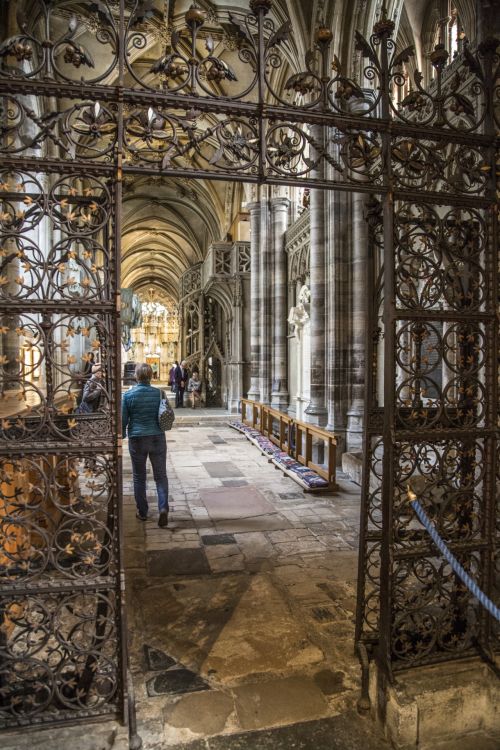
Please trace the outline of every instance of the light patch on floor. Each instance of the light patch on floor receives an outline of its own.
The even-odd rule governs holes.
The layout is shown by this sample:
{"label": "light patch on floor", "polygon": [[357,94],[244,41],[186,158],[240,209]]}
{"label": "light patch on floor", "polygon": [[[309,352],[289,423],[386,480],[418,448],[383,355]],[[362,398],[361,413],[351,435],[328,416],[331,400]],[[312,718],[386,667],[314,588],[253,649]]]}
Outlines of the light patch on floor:
{"label": "light patch on floor", "polygon": [[223,682],[238,680],[249,675],[261,673],[285,673],[295,666],[305,666],[320,662],[323,658],[322,651],[311,643],[303,626],[292,614],[284,599],[267,575],[255,575],[234,610],[231,617],[212,646],[208,657],[202,666],[202,674],[214,673]]}

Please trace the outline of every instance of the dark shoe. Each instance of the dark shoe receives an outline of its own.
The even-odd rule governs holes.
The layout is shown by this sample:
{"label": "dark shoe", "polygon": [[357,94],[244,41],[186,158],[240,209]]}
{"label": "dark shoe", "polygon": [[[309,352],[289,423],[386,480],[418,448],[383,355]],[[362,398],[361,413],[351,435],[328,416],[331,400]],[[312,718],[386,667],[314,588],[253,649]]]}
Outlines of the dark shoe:
{"label": "dark shoe", "polygon": [[147,520],[147,515],[142,515],[138,510],[136,513],[136,517],[138,520],[145,521]]}
{"label": "dark shoe", "polygon": [[162,512],[161,510],[159,517],[158,526],[162,528],[166,527],[168,524],[168,517],[169,515],[168,510],[163,510]]}

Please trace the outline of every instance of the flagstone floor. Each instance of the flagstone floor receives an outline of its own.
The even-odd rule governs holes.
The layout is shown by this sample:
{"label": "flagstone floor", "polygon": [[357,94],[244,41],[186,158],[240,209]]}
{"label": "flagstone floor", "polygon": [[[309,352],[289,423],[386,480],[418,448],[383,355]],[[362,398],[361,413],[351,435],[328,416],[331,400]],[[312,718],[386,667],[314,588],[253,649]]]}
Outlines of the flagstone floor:
{"label": "flagstone floor", "polygon": [[354,709],[359,695],[359,667],[353,652],[359,505],[359,488],[341,475],[337,494],[309,495],[277,469],[225,421],[193,424],[179,422],[167,436],[171,511],[168,529],[158,529],[154,482],[148,482],[151,516],[145,524],[135,518],[130,462],[125,449],[124,475],[126,584],[128,593],[128,627],[139,731],[146,748],[249,748],[360,748],[386,748],[369,720],[359,719]]}

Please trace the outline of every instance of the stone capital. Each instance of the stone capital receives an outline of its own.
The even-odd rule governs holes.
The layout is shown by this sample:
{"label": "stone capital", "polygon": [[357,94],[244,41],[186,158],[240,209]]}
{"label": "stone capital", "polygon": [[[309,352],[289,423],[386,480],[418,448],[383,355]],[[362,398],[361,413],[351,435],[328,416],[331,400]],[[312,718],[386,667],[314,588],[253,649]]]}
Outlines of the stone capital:
{"label": "stone capital", "polygon": [[275,210],[280,208],[280,207],[284,209],[288,209],[290,205],[290,201],[287,197],[283,196],[278,196],[270,199],[271,210]]}
{"label": "stone capital", "polygon": [[257,201],[253,202],[247,203],[247,207],[250,212],[255,212],[260,211],[261,207],[262,207],[261,202],[262,201]]}

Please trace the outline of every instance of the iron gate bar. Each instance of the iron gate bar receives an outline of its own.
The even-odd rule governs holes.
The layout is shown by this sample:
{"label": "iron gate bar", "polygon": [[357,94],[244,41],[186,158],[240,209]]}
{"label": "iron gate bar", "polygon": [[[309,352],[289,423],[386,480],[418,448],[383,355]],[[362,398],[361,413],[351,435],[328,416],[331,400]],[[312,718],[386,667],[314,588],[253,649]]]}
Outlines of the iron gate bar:
{"label": "iron gate bar", "polygon": [[396,121],[390,116],[386,118],[374,116],[359,116],[325,111],[303,110],[292,106],[263,104],[251,102],[235,102],[227,99],[222,96],[214,100],[194,95],[145,92],[117,85],[111,86],[91,86],[87,84],[73,84],[57,83],[43,80],[33,81],[25,81],[2,78],[0,72],[3,95],[20,93],[58,98],[71,100],[115,102],[122,96],[123,103],[146,107],[154,105],[170,107],[173,111],[196,109],[201,113],[214,114],[221,113],[251,117],[260,116],[272,120],[299,122],[305,124],[316,124],[343,129],[353,128],[366,131],[385,132],[390,123],[393,136],[412,136],[420,138],[424,135],[430,140],[436,139],[448,142],[491,147],[495,142],[495,138],[481,133],[449,130],[426,124],[424,134],[421,127]]}
{"label": "iron gate bar", "polygon": [[[326,127],[336,128],[340,131],[348,131],[385,133],[389,126],[393,137],[413,137],[428,141],[439,141],[481,147],[491,150],[495,145],[498,139],[475,133],[467,134],[452,131],[440,130],[432,126],[425,127],[425,134],[418,128],[395,122],[391,119],[367,118],[357,119],[353,116],[318,114],[315,118],[305,114],[301,117],[300,113],[288,108],[274,108],[252,104],[245,108],[235,107],[226,109],[223,105],[215,110],[213,104],[209,108],[203,100],[190,96],[188,101],[173,100],[167,96],[150,101],[136,102],[126,89],[117,88],[113,97],[107,101],[115,102],[122,97],[124,105],[134,104],[145,109],[154,105],[170,108],[172,114],[193,109],[199,110],[200,114],[224,114],[238,117],[259,118],[265,121],[282,123],[286,126],[297,122],[308,125],[322,125]],[[67,92],[49,92],[45,95],[59,99],[73,99],[83,104],[104,101],[102,97],[94,98],[87,92],[84,96],[76,95],[74,88]],[[20,94],[19,89],[15,91],[2,91],[3,96]],[[53,163],[62,163],[65,159],[55,159]],[[99,163],[95,163],[91,168],[99,170]],[[44,161],[35,156],[35,161]],[[4,83],[0,76],[0,82]]]}
{"label": "iron gate bar", "polygon": [[[120,343],[122,339],[121,334],[121,251],[123,188],[123,137],[124,103],[123,98],[124,62],[123,35],[125,8],[125,0],[120,0],[119,8],[120,20],[118,47],[118,89],[117,93],[118,117],[116,162],[115,225],[116,264],[115,337],[116,346],[113,352],[117,383],[121,383],[121,372],[122,372]],[[118,534],[115,540],[115,553],[119,563],[120,621],[121,625],[119,645],[122,686],[122,717],[129,720],[129,733],[133,730],[131,721],[135,721],[135,706],[132,707],[130,716],[128,671],[129,667],[126,598],[124,554],[123,543],[124,538],[123,507],[122,421],[121,398],[117,398],[115,404],[115,420],[117,428],[115,447],[116,457],[115,489],[120,501],[120,507],[117,518]]]}
{"label": "iron gate bar", "polygon": [[[140,175],[174,177],[184,177],[194,179],[207,179],[216,181],[241,182],[263,185],[283,185],[314,188],[328,190],[340,190],[346,192],[386,195],[389,189],[382,186],[372,186],[366,183],[347,183],[335,180],[285,177],[262,177],[244,174],[244,178],[233,173],[212,172],[200,169],[156,169],[123,165],[122,170],[123,175]],[[490,208],[491,199],[473,196],[465,196],[458,194],[446,194],[429,191],[426,196],[435,206],[444,205],[477,208]],[[10,159],[9,163],[12,167],[21,171],[35,168],[55,174],[60,168],[61,162],[41,159]],[[68,175],[83,172],[98,176],[113,176],[113,168],[106,165],[91,165],[86,162],[73,161],[65,171]],[[415,191],[396,189],[393,191],[394,199],[421,200],[423,194]],[[424,317],[426,312],[415,311],[412,315]]]}
{"label": "iron gate bar", "polygon": [[[21,118],[16,135],[22,135],[23,116],[38,130],[23,150],[46,149],[42,158],[8,151],[1,171],[29,175],[102,180],[108,217],[97,243],[111,247],[109,277],[94,298],[73,300],[62,286],[61,300],[19,298],[0,287],[0,319],[43,315],[55,318],[37,326],[51,333],[69,315],[103,321],[99,342],[105,353],[112,403],[102,431],[95,427],[91,447],[83,432],[63,431],[51,388],[57,346],[55,333],[40,344],[48,376],[44,407],[52,433],[42,443],[28,432],[22,442],[11,440],[11,428],[1,423],[0,459],[7,467],[16,461],[38,467],[41,478],[48,455],[55,467],[44,479],[43,509],[55,501],[61,458],[90,467],[96,448],[105,465],[109,551],[108,575],[82,579],[64,569],[0,587],[3,603],[37,597],[38,617],[47,617],[58,596],[92,596],[93,632],[88,637],[83,672],[78,643],[66,646],[73,671],[90,691],[89,670],[104,655],[102,616],[111,609],[116,635],[107,674],[117,673],[113,693],[103,706],[67,705],[64,674],[59,676],[59,700],[33,710],[28,701],[32,660],[25,642],[16,676],[28,686],[6,694],[0,673],[0,711],[7,715],[6,725],[76,722],[84,718],[126,713],[126,628],[122,549],[120,401],[120,257],[122,178],[142,175],[245,182],[264,185],[287,185],[379,195],[383,203],[383,243],[378,208],[372,204],[369,276],[373,305],[367,348],[363,491],[356,638],[377,647],[378,665],[390,680],[396,670],[469,656],[477,646],[488,652],[494,647],[495,627],[486,613],[479,612],[479,631],[474,633],[475,614],[452,579],[433,567],[434,550],[417,535],[407,537],[399,502],[400,484],[408,473],[406,453],[413,456],[412,480],[422,478],[433,487],[438,479],[451,496],[466,492],[479,519],[470,539],[456,527],[461,511],[452,503],[454,523],[446,534],[449,548],[473,561],[486,594],[491,595],[496,585],[494,557],[500,531],[496,526],[495,483],[498,479],[497,366],[498,219],[495,212],[496,140],[494,110],[499,61],[496,41],[481,45],[477,56],[465,48],[463,69],[484,109],[442,76],[446,56],[438,44],[432,58],[437,80],[434,95],[423,90],[418,82],[406,105],[397,111],[391,99],[391,87],[403,86],[400,64],[414,53],[409,49],[397,54],[391,36],[395,25],[382,14],[369,41],[356,35],[367,77],[376,82],[372,98],[359,88],[370,111],[353,115],[342,111],[351,101],[341,87],[358,87],[337,68],[329,70],[331,32],[319,28],[316,44],[318,67],[309,59],[300,75],[309,75],[313,86],[298,105],[286,104],[284,91],[275,91],[266,69],[271,55],[283,62],[282,48],[288,39],[286,24],[278,30],[267,16],[272,0],[252,0],[247,25],[256,31],[257,42],[247,37],[247,63],[255,60],[256,74],[247,92],[257,92],[257,102],[198,92],[206,89],[194,60],[201,15],[187,15],[192,53],[187,68],[195,93],[158,92],[134,72],[128,45],[143,34],[131,23],[139,17],[137,0],[126,13],[125,0],[120,0],[118,21],[104,0],[97,13],[97,40],[113,49],[108,69],[117,79],[106,86],[101,72],[93,82],[69,81],[70,73],[58,67],[55,50],[64,43],[68,66],[80,67],[84,47],[75,47],[71,34],[52,43],[49,18],[64,6],[37,5],[48,21],[40,43],[26,25],[18,37],[27,58],[26,44],[43,45],[42,81],[13,75],[2,64],[8,48],[0,52],[0,95],[15,102]],[[460,413],[450,415],[443,381],[436,402],[444,417],[430,430],[421,417],[408,429],[398,376],[410,390],[413,376],[420,394],[426,376],[421,363],[422,334],[416,333],[416,321],[428,332],[440,326],[468,326],[481,352],[476,387],[463,364],[448,381],[480,395],[483,380],[487,386],[480,405],[486,408],[480,422],[475,404],[469,424],[461,423]],[[415,307],[399,291],[407,273],[417,289],[421,264],[425,271],[429,250],[414,233],[402,242],[402,205],[417,226],[419,209],[434,210],[434,228],[450,236],[438,207],[456,211],[455,230],[472,225],[466,209],[474,210],[481,242],[487,240],[480,254],[472,241],[476,275],[488,293],[473,309],[456,301],[456,286],[464,283],[456,264],[471,264],[470,256],[460,254],[459,238],[445,251],[452,254],[451,273],[442,261],[434,271],[438,283],[452,285],[448,297],[441,295],[442,310],[418,300]],[[222,116],[256,132],[255,158],[216,159],[206,168],[175,163],[185,152],[178,148],[167,162],[155,147],[139,148],[127,141],[125,108],[134,108],[138,117],[163,115],[178,127],[191,111],[215,117],[215,124],[190,141],[197,154],[223,124]],[[49,113],[48,121],[29,111],[16,96],[37,98],[42,115],[48,113],[42,97],[73,102],[74,113],[93,105],[111,104],[108,114],[114,131],[102,153],[87,144],[85,135],[62,121],[71,111]],[[406,326],[412,347],[418,344],[420,364],[399,376],[395,363],[405,357],[396,326]],[[288,131],[303,141],[299,151],[289,150],[283,163],[272,161],[272,138]],[[299,125],[336,129],[346,140],[323,147]],[[385,353],[385,399],[379,407],[375,375],[381,334]],[[435,351],[443,369],[450,347],[458,358],[466,355],[442,334]],[[0,234],[13,237],[33,243],[30,229],[12,227],[0,218]],[[0,496],[6,515],[0,516],[0,529],[24,518],[13,514],[7,489]],[[415,560],[428,577],[431,567],[440,590],[429,599],[424,578],[411,568]],[[38,200],[32,189],[18,193],[0,188],[0,201]],[[456,489],[446,464],[463,445],[457,474],[462,480]],[[5,613],[0,648],[5,663],[16,661],[8,643]],[[464,108],[469,110],[465,131],[455,127],[452,104]],[[423,171],[411,172],[404,149],[417,149]],[[475,484],[461,475],[482,460],[486,467]],[[49,206],[50,185],[43,190],[44,222],[55,222]],[[53,557],[59,527],[54,524],[53,539],[47,538],[43,553]],[[443,239],[427,231],[432,254],[439,256]],[[436,636],[431,643],[425,621],[437,613]],[[59,230],[72,242],[80,236],[69,222]],[[436,479],[428,470],[425,449],[434,451]],[[79,416],[78,431],[104,422]],[[423,493],[437,518],[441,518],[440,502]],[[351,149],[359,137],[362,168]],[[304,169],[307,151],[318,154],[316,161]],[[14,127],[15,121],[3,133],[0,154]],[[141,89],[123,85],[129,72]],[[438,167],[431,157],[440,148],[445,148]],[[59,638],[52,613],[50,637]],[[329,172],[321,180],[314,175],[326,165]],[[126,164],[127,155],[136,155],[140,164]],[[168,60],[157,60],[167,78]],[[86,513],[65,513],[83,522]],[[431,108],[418,123],[424,102]],[[8,384],[13,372],[3,363]],[[41,674],[47,665],[41,659],[37,668]],[[92,205],[80,194],[79,205]],[[365,153],[368,145],[381,153]]]}

